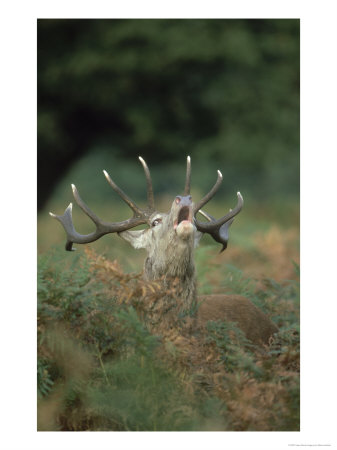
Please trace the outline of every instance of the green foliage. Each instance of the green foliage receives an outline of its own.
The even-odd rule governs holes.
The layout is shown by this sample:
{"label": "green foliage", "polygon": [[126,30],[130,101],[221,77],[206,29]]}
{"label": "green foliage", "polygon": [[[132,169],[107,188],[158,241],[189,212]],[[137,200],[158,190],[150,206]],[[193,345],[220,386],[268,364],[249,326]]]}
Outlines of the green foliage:
{"label": "green foliage", "polygon": [[286,280],[281,283],[271,279],[263,279],[264,284],[263,289],[257,290],[252,300],[253,300],[255,304],[267,313],[271,314],[275,322],[281,329],[285,328],[287,329],[295,324],[299,323],[299,315],[300,299],[299,282],[295,280]]}
{"label": "green foliage", "polygon": [[[38,392],[47,405],[53,391],[61,390],[61,405],[55,422],[51,424],[51,429],[81,429],[90,415],[90,426],[94,429],[123,430],[192,430],[202,429],[207,418],[213,414],[204,404],[204,400],[195,398],[184,390],[180,379],[155,357],[159,339],[147,330],[132,307],[117,306],[111,295],[102,289],[102,283],[92,279],[86,257],[76,257],[69,267],[64,267],[64,253],[56,250],[40,257],[38,279]],[[40,417],[40,429],[45,429],[44,419]],[[41,416],[44,406],[40,403]]]}
{"label": "green foliage", "polygon": [[254,291],[255,286],[253,281],[251,278],[244,276],[243,271],[232,265],[226,264],[223,276],[221,280],[221,286],[224,292],[231,294],[237,294],[249,297],[251,297]]}
{"label": "green foliage", "polygon": [[[218,262],[213,262],[210,271],[210,264],[208,260],[210,252],[210,247],[201,247],[196,253],[196,264],[198,273],[199,289],[200,293],[207,294],[214,292],[214,280],[216,280],[216,289],[220,292],[230,295],[235,294],[244,296],[248,298],[259,308],[268,315],[270,315],[279,328],[289,330],[289,327],[296,329],[296,325],[299,321],[300,293],[300,287],[299,283],[296,279],[286,280],[279,282],[270,278],[265,278],[258,283],[253,278],[245,276],[244,272],[231,264],[224,265]],[[294,278],[299,277],[299,266],[296,262],[292,261],[294,270]]]}
{"label": "green foliage", "polygon": [[49,365],[44,359],[45,358],[39,357],[37,363],[37,379],[38,395],[41,397],[46,395],[49,394],[54,384],[54,383],[48,370],[50,366]]}
{"label": "green foliage", "polygon": [[170,185],[170,174],[176,171],[172,160],[181,161],[181,152],[191,155],[195,165],[200,167],[200,183],[210,184],[210,177],[219,166],[226,169],[224,184],[227,189],[240,184],[240,189],[260,198],[287,193],[298,195],[299,177],[299,20],[289,19],[247,20],[206,19],[180,20],[165,19],[135,20],[43,20],[38,20],[38,135],[41,190],[47,185],[51,174],[70,164],[85,151],[103,149],[114,156],[129,157],[133,160],[140,154],[151,159],[152,165],[165,163],[168,178],[159,184],[159,191]]}
{"label": "green foliage", "polygon": [[209,257],[211,249],[214,249],[214,247],[204,246],[200,246],[195,253],[195,261],[196,269],[198,280],[198,289],[200,294],[210,294],[212,291],[212,285],[208,277],[209,273]]}
{"label": "green foliage", "polygon": [[116,319],[121,323],[121,329],[123,330],[125,338],[125,344],[136,353],[144,357],[149,357],[153,352],[155,348],[158,344],[158,340],[156,336],[151,335],[140,321],[138,316],[134,308],[130,307],[128,309],[117,312],[115,314]]}
{"label": "green foliage", "polygon": [[[229,268],[230,275],[224,284],[234,292],[242,284],[242,293],[255,292],[253,300],[260,299],[268,310],[268,297],[286,294],[284,311],[293,303],[293,311],[280,322],[282,326],[271,347],[260,353],[233,323],[209,322],[204,341],[202,336],[189,336],[178,330],[168,330],[168,334],[154,335],[143,322],[135,308],[121,301],[121,285],[125,296],[136,295],[135,284],[138,277],[121,273],[115,264],[105,265],[106,260],[92,261],[88,255],[72,255],[68,264],[63,250],[56,249],[39,257],[38,284],[38,426],[40,430],[55,430],[176,431],[262,429],[275,430],[298,430],[299,416],[299,329],[294,290],[282,291],[280,283],[269,283],[263,298],[250,278],[245,281],[244,275],[233,267]],[[243,408],[253,411],[255,419],[242,414]],[[278,319],[276,304],[273,314]],[[117,276],[111,279],[112,269]],[[206,273],[201,276],[206,280]]]}
{"label": "green foliage", "polygon": [[[287,326],[283,325],[273,339],[271,346],[262,351],[253,346],[251,342],[247,340],[241,330],[232,323],[210,321],[207,325],[208,335],[207,340],[215,345],[220,355],[219,366],[224,368],[223,386],[227,393],[227,400],[232,406],[231,424],[237,429],[260,430],[276,429],[282,431],[299,430],[300,422],[300,385],[299,372],[300,338],[298,314],[297,310],[297,319],[293,313],[287,319],[293,321]],[[247,418],[242,411],[242,404],[246,403],[247,410],[253,406],[259,409],[262,419],[252,426],[253,421],[247,412]],[[268,427],[265,428],[264,416],[269,408],[272,414],[268,419]],[[237,418],[242,424],[234,425]],[[274,401],[266,400],[267,396]],[[283,404],[279,401],[283,397]],[[261,402],[260,408],[256,405]]]}
{"label": "green foliage", "polygon": [[210,342],[214,342],[220,352],[221,358],[225,366],[226,371],[230,372],[234,372],[239,369],[252,373],[255,377],[259,377],[262,373],[261,369],[256,364],[252,350],[255,348],[245,336],[243,332],[233,323],[229,322],[211,321],[207,325],[207,329],[209,333],[207,340]]}
{"label": "green foliage", "polygon": [[108,381],[92,387],[89,393],[89,404],[104,418],[109,418],[112,426],[115,421],[123,430],[150,431],[175,431],[198,430],[202,425],[202,412],[197,411],[200,407],[197,401],[193,401],[183,388],[174,375],[156,363],[153,357],[136,354],[131,357],[115,362],[109,362],[105,366]]}
{"label": "green foliage", "polygon": [[211,265],[212,270],[210,272],[210,256],[214,251],[215,247],[214,246],[203,246],[198,248],[195,254],[195,259],[197,271],[199,287],[199,292],[203,294],[209,294],[214,292],[214,283],[209,276],[212,275],[212,278],[216,278],[219,285],[218,290],[227,294],[237,294],[249,297],[253,295],[255,287],[253,280],[245,276],[241,270],[231,264],[224,265],[218,262],[212,262]]}

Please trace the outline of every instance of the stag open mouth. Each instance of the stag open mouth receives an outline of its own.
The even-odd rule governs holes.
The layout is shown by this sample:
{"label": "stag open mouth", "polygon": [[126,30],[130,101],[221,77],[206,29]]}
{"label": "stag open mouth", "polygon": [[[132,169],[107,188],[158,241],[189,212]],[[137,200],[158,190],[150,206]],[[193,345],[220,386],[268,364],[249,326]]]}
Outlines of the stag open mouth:
{"label": "stag open mouth", "polygon": [[189,206],[182,206],[179,211],[178,214],[177,218],[174,223],[174,229],[175,229],[181,224],[183,225],[192,223],[192,208]]}

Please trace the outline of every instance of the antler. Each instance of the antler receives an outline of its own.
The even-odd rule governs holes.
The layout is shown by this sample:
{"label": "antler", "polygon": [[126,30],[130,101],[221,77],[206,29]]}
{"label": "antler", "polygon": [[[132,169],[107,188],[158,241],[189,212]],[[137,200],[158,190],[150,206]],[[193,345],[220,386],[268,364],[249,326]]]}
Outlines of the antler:
{"label": "antler", "polygon": [[222,180],[223,178],[221,173],[218,169],[217,173],[218,175],[216,183],[206,196],[203,197],[194,207],[194,214],[196,215],[197,212],[207,203],[208,203],[218,190],[222,182]]}
{"label": "antler", "polygon": [[229,227],[233,222],[234,218],[241,210],[243,206],[243,198],[239,191],[237,194],[238,199],[236,207],[221,218],[217,220],[215,218],[200,209],[213,197],[220,187],[223,178],[221,173],[218,169],[217,173],[218,175],[216,183],[206,196],[201,199],[194,207],[194,216],[199,212],[209,221],[207,222],[200,222],[194,217],[195,227],[201,232],[210,234],[216,242],[220,242],[223,246],[220,252],[224,251],[227,246],[229,235]]}
{"label": "antler", "polygon": [[114,183],[107,172],[104,169],[103,172],[109,184],[133,211],[133,217],[127,220],[120,222],[105,222],[98,218],[83,201],[79,195],[75,185],[72,185],[72,189],[75,200],[78,205],[83,210],[85,214],[89,216],[96,226],[96,230],[90,234],[82,235],[75,230],[72,218],[72,203],[67,207],[63,215],[56,215],[50,212],[49,214],[60,222],[63,226],[67,235],[66,250],[71,252],[73,243],[85,244],[96,240],[108,233],[121,232],[142,224],[149,223],[149,219],[154,211],[154,200],[151,177],[147,164],[140,156],[139,158],[144,170],[147,182],[147,195],[148,205],[147,209],[141,209]]}
{"label": "antler", "polygon": [[[229,228],[234,220],[234,216],[239,213],[242,208],[243,204],[243,199],[240,193],[238,191],[238,204],[234,210],[230,209],[229,213],[222,217],[221,219],[217,220],[212,216],[208,214],[201,210],[198,211],[209,221],[208,223],[200,222],[195,218],[195,224],[199,232],[207,233],[211,235],[215,241],[221,243],[223,246],[219,253],[224,251],[227,247],[228,242],[229,238]],[[239,204],[241,205],[239,210],[237,210]]]}
{"label": "antler", "polygon": [[186,177],[184,193],[183,195],[185,196],[190,195],[190,188],[191,170],[191,160],[190,156],[187,156],[187,162],[186,173]]}

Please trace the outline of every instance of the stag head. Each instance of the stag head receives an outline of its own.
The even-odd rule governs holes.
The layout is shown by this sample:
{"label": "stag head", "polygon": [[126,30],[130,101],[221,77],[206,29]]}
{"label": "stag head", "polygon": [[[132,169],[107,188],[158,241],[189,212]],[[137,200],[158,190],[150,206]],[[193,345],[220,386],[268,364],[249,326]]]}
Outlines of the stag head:
{"label": "stag head", "polygon": [[[96,226],[96,230],[88,235],[81,235],[75,230],[72,219],[72,203],[68,206],[63,215],[49,214],[62,223],[67,236],[66,250],[72,250],[73,243],[83,244],[95,241],[105,234],[117,232],[121,237],[132,244],[134,248],[143,248],[147,250],[148,256],[145,265],[145,272],[150,279],[166,274],[171,271],[187,270],[188,264],[178,264],[177,260],[191,260],[192,251],[198,244],[200,239],[204,233],[208,233],[218,242],[222,245],[221,252],[227,247],[228,237],[228,230],[236,215],[241,211],[243,204],[243,199],[239,191],[237,195],[238,199],[236,207],[218,220],[200,209],[215,195],[222,181],[222,173],[218,171],[217,181],[209,193],[196,204],[193,203],[190,193],[191,163],[190,157],[187,157],[186,181],[183,195],[175,198],[168,213],[161,213],[155,210],[152,183],[149,170],[144,160],[139,157],[145,173],[147,184],[147,194],[148,206],[144,209],[138,207],[112,180],[105,170],[103,172],[109,184],[129,206],[133,212],[133,217],[125,221],[112,223],[103,221],[96,216],[83,201],[80,197],[76,187],[72,185],[73,194],[76,202],[85,213],[89,216]],[[142,230],[129,230],[141,224],[147,224],[149,228]],[[206,218],[208,222],[200,222],[196,217],[198,212]]]}

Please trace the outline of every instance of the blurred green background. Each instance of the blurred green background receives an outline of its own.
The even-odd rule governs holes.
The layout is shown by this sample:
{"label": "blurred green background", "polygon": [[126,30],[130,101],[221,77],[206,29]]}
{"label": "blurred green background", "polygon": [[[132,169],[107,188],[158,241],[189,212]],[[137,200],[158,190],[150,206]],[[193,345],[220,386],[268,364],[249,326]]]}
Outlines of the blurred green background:
{"label": "blurred green background", "polygon": [[[144,175],[137,156],[144,156],[151,170],[158,209],[167,211],[175,195],[181,194],[184,186],[186,155],[192,155],[192,195],[196,202],[209,190],[216,180],[216,169],[220,169],[224,177],[223,185],[215,198],[207,207],[207,211],[219,217],[236,204],[236,193],[239,189],[245,198],[245,209],[236,220],[231,242],[249,248],[252,232],[268,230],[274,224],[282,228],[299,228],[299,138],[300,24],[298,19],[240,20],[217,19],[85,20],[53,20],[41,19],[38,23],[38,242],[40,252],[65,241],[62,227],[48,216],[48,210],[60,215],[72,199],[70,183],[75,183],[82,197],[102,219],[119,221],[130,217],[130,212],[105,181],[101,169],[106,169],[114,181],[138,203],[144,205],[146,191]],[[131,268],[138,267],[136,252],[125,253],[128,246],[115,236],[109,235],[90,245],[114,257],[125,259]],[[75,205],[74,220],[79,231],[84,233],[93,230],[90,221]],[[206,237],[205,243],[214,243]]]}

